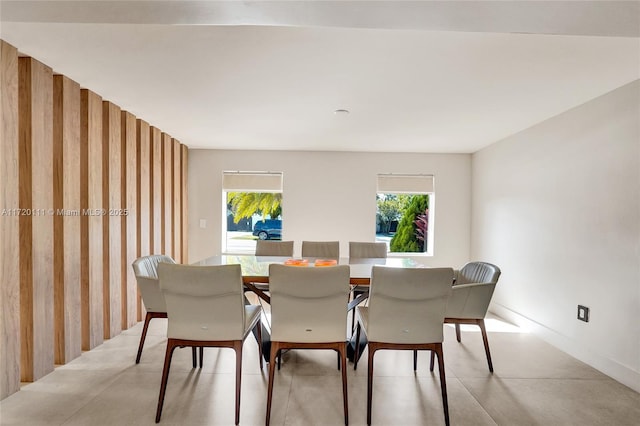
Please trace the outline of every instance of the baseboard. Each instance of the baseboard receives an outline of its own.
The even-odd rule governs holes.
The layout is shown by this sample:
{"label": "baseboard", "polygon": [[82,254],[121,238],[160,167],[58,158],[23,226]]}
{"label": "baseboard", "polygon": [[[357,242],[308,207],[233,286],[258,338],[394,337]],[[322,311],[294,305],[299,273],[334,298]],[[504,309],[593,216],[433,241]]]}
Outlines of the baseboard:
{"label": "baseboard", "polygon": [[591,349],[584,346],[572,339],[557,332],[506,307],[497,303],[492,303],[490,307],[490,312],[527,330],[557,348],[596,369],[617,381],[640,393],[640,372],[633,370],[627,366],[623,365],[600,354],[595,352]]}

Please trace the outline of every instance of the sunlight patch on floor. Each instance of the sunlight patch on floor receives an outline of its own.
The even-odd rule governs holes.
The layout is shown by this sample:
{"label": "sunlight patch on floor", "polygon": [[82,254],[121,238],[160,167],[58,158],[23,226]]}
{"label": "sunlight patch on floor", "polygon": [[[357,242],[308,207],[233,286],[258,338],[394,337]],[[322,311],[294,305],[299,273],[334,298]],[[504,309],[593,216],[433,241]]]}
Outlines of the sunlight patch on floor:
{"label": "sunlight patch on floor", "polygon": [[[527,333],[530,332],[526,329],[510,323],[498,318],[485,318],[485,326],[488,332],[518,333]],[[460,327],[461,331],[468,332],[480,332],[480,328],[475,325],[469,325],[461,324]],[[446,324],[446,326],[454,328],[454,325],[452,324]]]}

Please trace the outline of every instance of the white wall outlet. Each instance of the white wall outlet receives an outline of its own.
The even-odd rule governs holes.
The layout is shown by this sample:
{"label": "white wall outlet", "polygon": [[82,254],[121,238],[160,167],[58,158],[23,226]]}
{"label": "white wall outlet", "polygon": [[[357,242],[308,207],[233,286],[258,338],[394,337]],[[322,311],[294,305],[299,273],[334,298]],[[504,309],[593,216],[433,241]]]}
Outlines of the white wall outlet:
{"label": "white wall outlet", "polygon": [[200,219],[199,224],[200,228],[206,228],[207,222],[206,224],[206,219]]}

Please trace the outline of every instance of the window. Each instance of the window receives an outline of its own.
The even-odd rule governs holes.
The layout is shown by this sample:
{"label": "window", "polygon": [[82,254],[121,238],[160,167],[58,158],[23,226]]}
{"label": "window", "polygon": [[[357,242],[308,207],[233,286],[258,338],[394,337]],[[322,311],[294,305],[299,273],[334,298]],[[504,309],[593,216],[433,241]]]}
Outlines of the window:
{"label": "window", "polygon": [[222,191],[226,220],[223,220],[223,234],[222,249],[223,253],[254,253],[257,238],[264,239],[281,239],[282,225],[282,211],[281,206],[282,198],[283,178],[282,173],[266,172],[234,172],[223,172]]}
{"label": "window", "polygon": [[389,253],[433,253],[433,224],[434,194],[434,177],[430,175],[416,175],[383,174],[378,175],[376,200],[377,204],[376,221],[376,241],[387,243]]}

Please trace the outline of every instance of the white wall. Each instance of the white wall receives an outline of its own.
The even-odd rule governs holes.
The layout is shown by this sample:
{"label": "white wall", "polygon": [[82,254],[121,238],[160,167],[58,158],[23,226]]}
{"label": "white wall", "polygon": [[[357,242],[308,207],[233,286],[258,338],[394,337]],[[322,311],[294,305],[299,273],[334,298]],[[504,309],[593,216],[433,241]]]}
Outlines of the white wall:
{"label": "white wall", "polygon": [[[478,152],[472,156],[472,257],[497,263],[503,271],[493,299],[493,310],[502,315],[528,324],[548,341],[640,392],[640,82],[636,81]],[[578,303],[591,307],[591,318],[588,324],[575,319]]]}
{"label": "white wall", "polygon": [[[378,173],[419,173],[435,175],[434,231],[434,256],[420,258],[424,263],[435,266],[459,266],[468,260],[470,249],[470,190],[471,156],[464,154],[412,154],[325,152],[189,150],[188,190],[189,210],[189,260],[193,262],[221,252],[223,210],[221,180],[223,171],[233,170],[252,171],[282,171],[284,178],[283,205],[283,240],[295,240],[295,251],[299,256],[302,240],[339,240],[341,253],[348,256],[348,241],[373,241],[375,237],[376,193],[376,178]],[[200,219],[208,221],[205,229],[198,228]]]}

